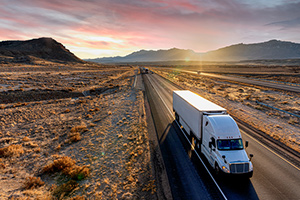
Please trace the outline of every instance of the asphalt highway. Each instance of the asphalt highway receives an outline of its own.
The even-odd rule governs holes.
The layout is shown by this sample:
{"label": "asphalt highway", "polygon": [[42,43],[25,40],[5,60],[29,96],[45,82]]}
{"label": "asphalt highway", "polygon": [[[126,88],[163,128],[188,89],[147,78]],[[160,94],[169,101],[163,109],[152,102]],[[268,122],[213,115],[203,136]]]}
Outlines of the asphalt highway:
{"label": "asphalt highway", "polygon": [[[198,74],[202,76],[204,76],[216,78],[238,82],[254,85],[260,86],[268,88],[272,88],[286,91],[300,93],[300,88],[299,86],[291,85],[276,83],[268,81],[257,80],[249,78],[240,77],[223,75],[212,73],[202,73],[204,72],[199,73],[196,71],[184,70],[178,69],[172,69],[174,70],[185,72],[187,73]],[[164,68],[167,69],[171,69],[173,68]]]}
{"label": "asphalt highway", "polygon": [[[177,124],[174,120],[174,114],[172,110],[172,91],[181,89],[180,88],[159,76],[155,74],[147,74],[143,76],[147,95],[155,125],[170,183],[172,194],[174,199],[273,199],[300,199],[300,170],[299,165],[293,163],[286,159],[284,153],[278,153],[262,143],[256,137],[249,133],[250,130],[241,130],[242,136],[244,141],[249,141],[249,146],[246,150],[248,154],[255,154],[252,160],[254,167],[254,176],[250,179],[245,179],[238,177],[216,177],[211,168],[207,165],[217,184],[216,185],[203,165],[199,160],[197,153],[193,150]],[[205,164],[206,162],[205,158],[201,156]]]}

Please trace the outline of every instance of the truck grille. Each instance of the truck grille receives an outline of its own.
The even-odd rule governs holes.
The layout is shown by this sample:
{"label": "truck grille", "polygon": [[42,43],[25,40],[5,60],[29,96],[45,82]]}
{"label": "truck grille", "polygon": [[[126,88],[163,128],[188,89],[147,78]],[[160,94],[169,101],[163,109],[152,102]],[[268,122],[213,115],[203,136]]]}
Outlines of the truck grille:
{"label": "truck grille", "polygon": [[249,172],[249,163],[236,163],[234,164],[230,164],[230,172],[233,173],[245,173]]}

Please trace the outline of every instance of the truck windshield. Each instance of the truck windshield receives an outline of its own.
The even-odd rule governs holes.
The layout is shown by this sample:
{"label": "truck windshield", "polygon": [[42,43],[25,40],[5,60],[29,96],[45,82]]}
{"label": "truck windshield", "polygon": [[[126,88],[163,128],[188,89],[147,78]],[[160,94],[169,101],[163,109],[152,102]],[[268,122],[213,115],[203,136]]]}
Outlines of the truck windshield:
{"label": "truck windshield", "polygon": [[230,139],[226,140],[217,140],[217,144],[218,150],[242,150],[243,148],[243,146],[242,139]]}

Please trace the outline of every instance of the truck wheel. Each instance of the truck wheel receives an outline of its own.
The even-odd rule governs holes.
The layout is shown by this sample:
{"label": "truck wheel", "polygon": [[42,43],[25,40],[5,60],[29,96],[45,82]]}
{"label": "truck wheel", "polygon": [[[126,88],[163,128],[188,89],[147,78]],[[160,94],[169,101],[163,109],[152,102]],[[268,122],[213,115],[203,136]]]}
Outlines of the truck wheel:
{"label": "truck wheel", "polygon": [[248,174],[248,178],[251,178],[253,175],[253,171],[249,173]]}
{"label": "truck wheel", "polygon": [[215,173],[218,177],[219,176],[221,172],[219,167],[217,163],[215,165]]}

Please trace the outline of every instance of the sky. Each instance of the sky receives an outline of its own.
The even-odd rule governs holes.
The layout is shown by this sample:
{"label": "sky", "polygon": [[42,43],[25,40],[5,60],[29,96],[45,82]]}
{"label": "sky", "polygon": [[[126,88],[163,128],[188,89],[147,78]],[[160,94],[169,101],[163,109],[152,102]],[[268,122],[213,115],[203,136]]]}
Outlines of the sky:
{"label": "sky", "polygon": [[0,0],[0,40],[25,40],[43,37],[50,37],[61,43],[78,57],[83,59],[114,56],[124,56],[142,49],[149,50],[168,49],[172,48],[189,49],[202,53],[238,43],[257,43],[275,39],[300,43],[300,0]]}

